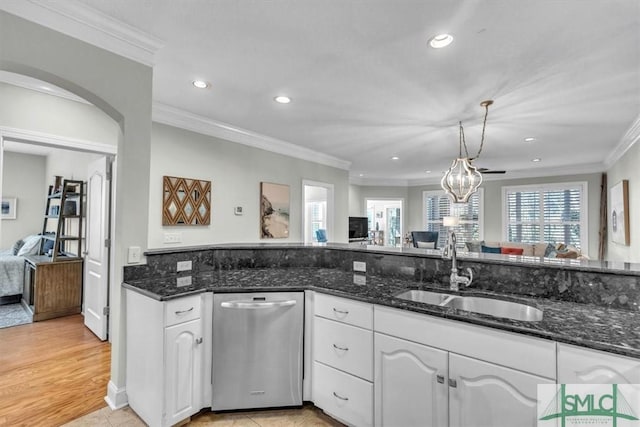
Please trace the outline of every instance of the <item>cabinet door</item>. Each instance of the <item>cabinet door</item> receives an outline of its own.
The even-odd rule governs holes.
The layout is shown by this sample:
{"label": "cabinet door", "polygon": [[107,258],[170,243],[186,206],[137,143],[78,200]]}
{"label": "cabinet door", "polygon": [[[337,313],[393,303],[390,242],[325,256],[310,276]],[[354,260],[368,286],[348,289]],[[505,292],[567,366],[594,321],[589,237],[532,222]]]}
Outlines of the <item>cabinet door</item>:
{"label": "cabinet door", "polygon": [[576,347],[558,343],[558,383],[563,384],[640,384],[640,360],[589,349]]}
{"label": "cabinet door", "polygon": [[165,404],[166,410],[164,420],[164,425],[173,425],[199,411],[201,406],[201,395],[202,329],[200,318],[192,321],[165,328]]}
{"label": "cabinet door", "polygon": [[555,384],[555,382],[544,378],[470,358],[450,353],[449,358],[450,391],[449,395],[450,427],[494,427],[498,426],[521,427],[535,427],[537,423],[537,384]]}
{"label": "cabinet door", "polygon": [[419,426],[423,427],[430,426],[439,427],[448,425],[447,402],[447,352],[426,346],[376,333],[375,338],[375,377],[374,381],[375,407],[375,426]]}

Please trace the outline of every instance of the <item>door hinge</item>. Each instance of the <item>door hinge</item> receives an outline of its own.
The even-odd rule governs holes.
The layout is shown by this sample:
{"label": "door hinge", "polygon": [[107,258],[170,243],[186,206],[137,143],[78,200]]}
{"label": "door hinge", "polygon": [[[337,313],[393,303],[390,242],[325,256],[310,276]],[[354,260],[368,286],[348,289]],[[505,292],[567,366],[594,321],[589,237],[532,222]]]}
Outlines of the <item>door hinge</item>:
{"label": "door hinge", "polygon": [[103,306],[103,315],[107,316],[110,315],[110,308],[109,306],[105,306],[104,308]]}
{"label": "door hinge", "polygon": [[110,248],[111,246],[111,239],[105,239],[104,243],[105,245],[105,247]]}

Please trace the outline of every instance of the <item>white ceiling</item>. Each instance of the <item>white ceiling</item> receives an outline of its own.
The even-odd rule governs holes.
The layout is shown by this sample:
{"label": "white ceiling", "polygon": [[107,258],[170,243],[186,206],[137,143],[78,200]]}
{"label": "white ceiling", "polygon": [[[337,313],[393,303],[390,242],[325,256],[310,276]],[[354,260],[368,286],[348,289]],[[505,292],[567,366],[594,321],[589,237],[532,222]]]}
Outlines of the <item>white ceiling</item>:
{"label": "white ceiling", "polygon": [[[640,111],[640,2],[636,0],[470,0],[306,0],[79,0],[83,4],[161,40],[163,45],[154,55],[154,102],[352,162],[350,172],[354,182],[436,182],[458,151],[458,121],[462,119],[470,152],[478,150],[483,113],[480,102],[488,98],[496,101],[489,111],[485,145],[477,166],[510,171],[504,177],[601,170],[616,148],[638,138]],[[426,46],[430,36],[446,31],[455,37],[452,46],[437,51]],[[210,81],[210,89],[198,90],[190,85],[195,78]],[[287,105],[276,104],[272,97],[281,94],[289,95],[294,101]],[[532,143],[522,142],[529,135],[537,139]]]}

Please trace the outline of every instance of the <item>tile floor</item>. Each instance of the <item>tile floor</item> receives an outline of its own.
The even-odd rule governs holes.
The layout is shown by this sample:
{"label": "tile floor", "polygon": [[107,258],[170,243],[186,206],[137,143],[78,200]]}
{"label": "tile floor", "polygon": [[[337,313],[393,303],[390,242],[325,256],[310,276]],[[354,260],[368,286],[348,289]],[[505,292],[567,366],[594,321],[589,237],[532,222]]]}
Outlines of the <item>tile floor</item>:
{"label": "tile floor", "polygon": [[[317,427],[343,427],[341,423],[325,415],[322,411],[310,404],[305,404],[302,408],[286,409],[261,410],[238,412],[216,413],[204,411],[193,417],[190,422],[183,425],[203,427],[207,426],[230,427],[304,427],[308,426]],[[128,407],[113,412],[108,406],[64,425],[63,427],[144,427],[146,424]]]}

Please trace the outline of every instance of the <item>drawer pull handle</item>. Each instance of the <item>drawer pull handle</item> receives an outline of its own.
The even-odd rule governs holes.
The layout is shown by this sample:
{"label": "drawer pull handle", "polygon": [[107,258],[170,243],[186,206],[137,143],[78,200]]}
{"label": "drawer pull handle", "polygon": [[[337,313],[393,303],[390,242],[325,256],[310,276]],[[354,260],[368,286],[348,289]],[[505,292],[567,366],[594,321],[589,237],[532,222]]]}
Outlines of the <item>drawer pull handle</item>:
{"label": "drawer pull handle", "polygon": [[333,311],[336,313],[342,314],[346,315],[349,314],[349,311],[337,310],[339,309],[333,308]]}
{"label": "drawer pull handle", "polygon": [[440,375],[437,375],[437,382],[441,384],[445,383],[444,382],[444,376]]}
{"label": "drawer pull handle", "polygon": [[347,397],[343,397],[339,395],[335,392],[333,392],[334,397],[338,398],[339,399],[344,401],[348,401],[349,399]]}
{"label": "drawer pull handle", "polygon": [[202,344],[203,340],[203,339],[201,336],[199,339],[198,337],[195,341],[196,344]]}
{"label": "drawer pull handle", "polygon": [[333,344],[333,347],[338,350],[344,351],[348,351],[350,349],[347,347],[342,347],[338,346],[335,344]]}
{"label": "drawer pull handle", "polygon": [[175,311],[175,314],[178,315],[183,315],[194,310],[194,307],[192,307],[187,310],[183,310]]}
{"label": "drawer pull handle", "polygon": [[453,388],[456,388],[457,386],[457,381],[454,379],[449,379],[448,382],[449,386]]}

